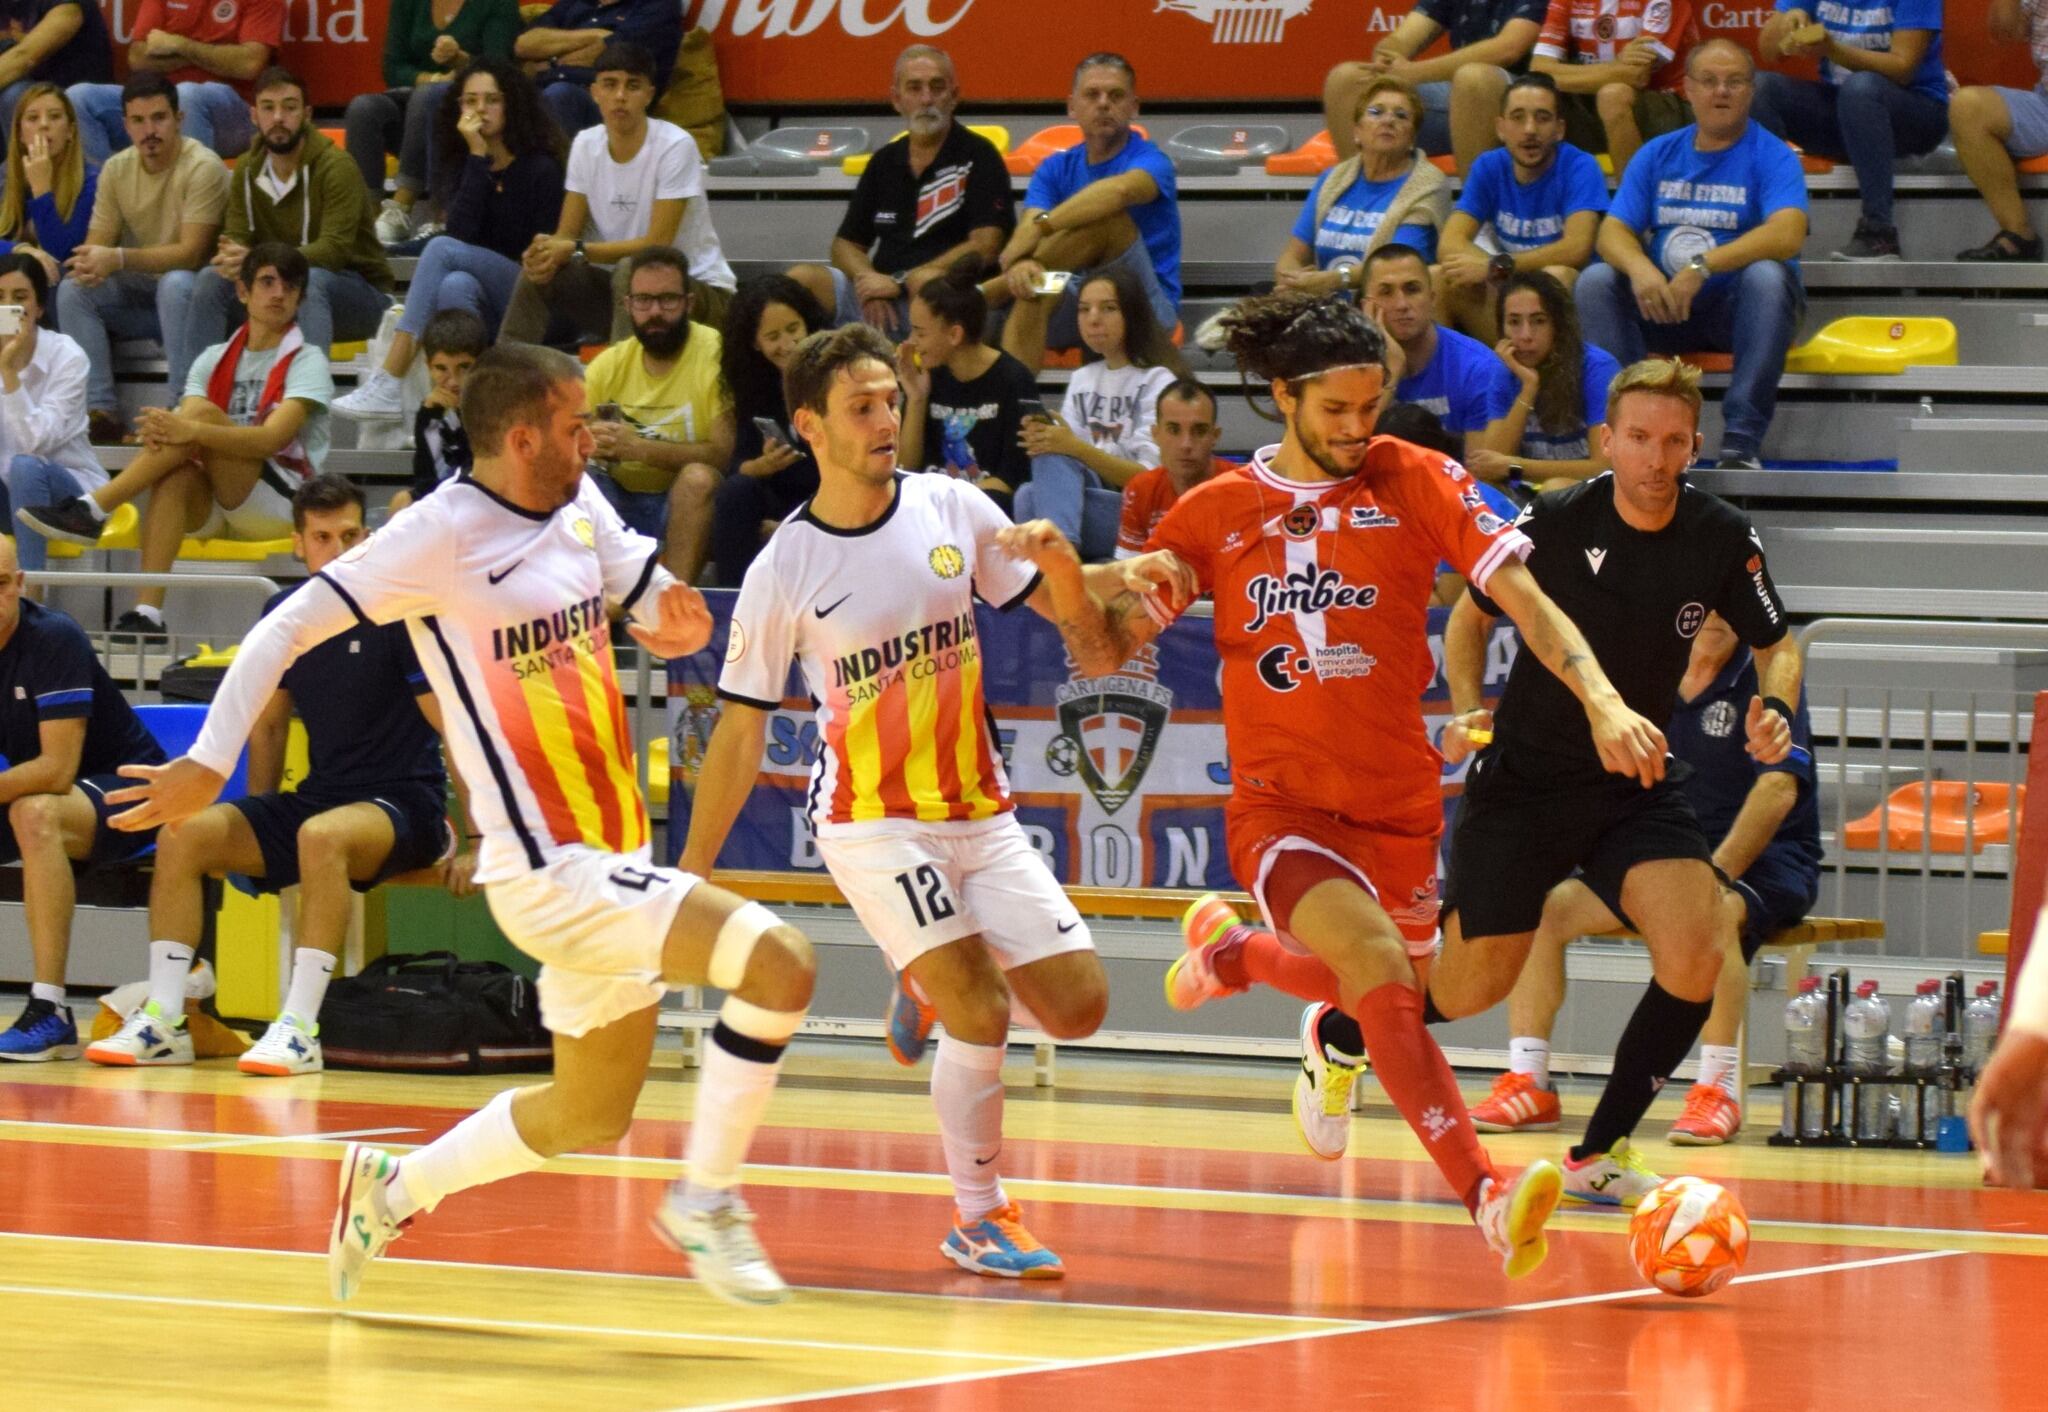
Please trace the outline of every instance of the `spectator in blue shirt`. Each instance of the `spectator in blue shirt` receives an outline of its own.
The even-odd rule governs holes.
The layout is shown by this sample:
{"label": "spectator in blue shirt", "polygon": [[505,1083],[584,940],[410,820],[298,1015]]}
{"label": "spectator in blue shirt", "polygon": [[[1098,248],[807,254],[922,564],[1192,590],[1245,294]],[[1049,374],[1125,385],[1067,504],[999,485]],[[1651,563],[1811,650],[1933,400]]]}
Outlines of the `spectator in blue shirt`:
{"label": "spectator in blue shirt", "polygon": [[1777,14],[1759,31],[1758,49],[1766,64],[1814,58],[1821,62],[1818,82],[1769,71],[1758,75],[1755,116],[1764,127],[1815,156],[1850,162],[1855,171],[1863,209],[1852,240],[1834,256],[1849,260],[1897,260],[1901,249],[1894,219],[1894,165],[1899,155],[1916,156],[1932,151],[1947,133],[1948,98],[1943,60],[1943,0],[1818,0],[1811,15],[1797,0],[1776,0]]}
{"label": "spectator in blue shirt", "polygon": [[[1097,53],[1077,65],[1067,113],[1083,134],[1083,142],[1045,160],[1032,176],[1015,229],[997,260],[1003,273],[982,286],[991,307],[1010,306],[1001,347],[1034,372],[1042,366],[1045,350],[1079,348],[1078,297],[1085,273],[1118,265],[1130,269],[1146,292],[1163,339],[1179,322],[1181,228],[1174,166],[1161,150],[1133,128],[1139,109],[1134,68],[1121,54]],[[1037,292],[1048,271],[1072,271],[1075,276],[1058,296]],[[1150,360],[1179,367],[1178,353],[1169,346],[1145,352]]]}
{"label": "spectator in blue shirt", "polygon": [[[1608,205],[1606,181],[1594,156],[1563,140],[1565,127],[1556,83],[1548,75],[1532,74],[1517,78],[1503,94],[1495,131],[1502,145],[1481,155],[1469,172],[1456,207],[1444,227],[1438,253],[1446,312],[1455,326],[1488,343],[1499,338],[1494,293],[1511,274],[1546,271],[1568,289],[1592,257],[1600,219]],[[1490,231],[1495,253],[1490,255],[1476,243],[1482,231]]]}
{"label": "spectator in blue shirt", "polygon": [[1420,250],[1428,260],[1435,258],[1438,236],[1451,207],[1450,181],[1414,145],[1422,103],[1412,86],[1385,76],[1372,82],[1361,94],[1353,123],[1358,151],[1323,174],[1308,195],[1274,271],[1277,285],[1326,293],[1357,286],[1365,257],[1373,250],[1397,241]]}
{"label": "spectator in blue shirt", "polygon": [[571,137],[602,122],[602,114],[590,91],[597,75],[596,60],[607,44],[617,41],[639,45],[654,59],[656,100],[671,80],[683,36],[682,13],[675,0],[559,0],[514,42],[514,58],[539,66],[533,77],[564,136]]}
{"label": "spectator in blue shirt", "polygon": [[[1356,150],[1348,121],[1365,86],[1383,75],[1396,78],[1418,89],[1426,112],[1419,126],[1420,145],[1432,156],[1456,150],[1459,171],[1469,171],[1473,161],[1493,143],[1493,132],[1482,116],[1493,113],[1511,73],[1522,72],[1539,37],[1547,9],[1547,0],[1420,0],[1366,60],[1338,63],[1325,78],[1324,98],[1325,122],[1340,159]],[[1453,90],[1463,111],[1482,115],[1480,122],[1453,126]],[[1447,36],[1447,52],[1425,58],[1417,57],[1440,36]]]}
{"label": "spectator in blue shirt", "polygon": [[1997,233],[1986,243],[1957,253],[1958,261],[2041,261],[2045,248],[2031,221],[2018,185],[2018,162],[2048,153],[2048,7],[2039,0],[1991,0],[1986,20],[1987,33],[1997,42],[2028,44],[2039,76],[2033,89],[1971,85],[1957,90],[1950,105],[1950,126],[1958,159],[1999,225]]}
{"label": "spectator in blue shirt", "polygon": [[23,600],[24,581],[11,539],[0,535],[0,758],[0,862],[20,861],[34,967],[30,1001],[10,1029],[0,1034],[0,1059],[18,1061],[77,1059],[81,1048],[64,989],[70,930],[76,903],[74,865],[110,866],[132,861],[152,846],[155,832],[127,833],[111,828],[107,793],[130,784],[116,773],[123,764],[162,764],[164,754],[99,662],[84,631],[63,613]]}
{"label": "spectator in blue shirt", "polygon": [[1734,354],[1734,368],[1723,404],[1723,434],[1717,465],[1724,469],[1753,469],[1772,417],[1786,354],[1797,337],[1806,304],[1796,259],[1808,227],[1805,177],[1796,153],[1748,117],[1756,73],[1749,53],[1731,41],[1716,39],[1696,47],[1688,58],[1686,89],[1697,123],[1648,142],[1629,165],[1598,237],[1597,249],[1605,263],[1586,270],[1575,290],[1586,338],[1627,366],[1654,353],[1672,355],[1706,349]]}
{"label": "spectator in blue shirt", "polygon": [[1396,242],[1371,254],[1364,265],[1367,310],[1377,319],[1389,338],[1388,377],[1398,378],[1393,402],[1423,406],[1435,414],[1448,432],[1460,438],[1467,458],[1482,447],[1508,451],[1506,420],[1516,397],[1516,383],[1489,347],[1435,323],[1435,299],[1428,265],[1416,249]]}
{"label": "spectator in blue shirt", "polygon": [[1545,271],[1518,272],[1501,288],[1497,319],[1505,334],[1494,351],[1521,389],[1508,414],[1505,439],[1510,450],[1475,450],[1467,460],[1468,470],[1486,482],[1502,482],[1519,491],[1525,486],[1538,492],[1563,488],[1608,469],[1600,431],[1606,425],[1609,388],[1621,367],[1608,352],[1584,343],[1575,309],[1564,285]]}
{"label": "spectator in blue shirt", "polygon": [[61,276],[61,266],[84,240],[95,201],[99,167],[85,161],[74,110],[63,90],[51,84],[31,85],[16,107],[10,132],[4,188],[0,188],[0,254],[21,249],[38,255],[53,287]]}

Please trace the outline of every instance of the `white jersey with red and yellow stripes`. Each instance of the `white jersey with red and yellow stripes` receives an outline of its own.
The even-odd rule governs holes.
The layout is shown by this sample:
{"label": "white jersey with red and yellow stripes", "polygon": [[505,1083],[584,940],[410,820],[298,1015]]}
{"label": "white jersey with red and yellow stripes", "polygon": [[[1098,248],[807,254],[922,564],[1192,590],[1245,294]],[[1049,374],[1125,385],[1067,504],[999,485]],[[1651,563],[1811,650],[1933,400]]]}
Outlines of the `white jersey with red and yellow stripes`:
{"label": "white jersey with red and yellow stripes", "polygon": [[973,823],[1014,807],[983,693],[984,665],[975,619],[975,599],[1006,609],[1026,599],[1037,583],[1036,570],[997,547],[994,536],[1010,522],[978,487],[939,474],[899,474],[894,498],[877,522],[858,530],[839,530],[815,519],[808,504],[784,521],[747,573],[734,612],[719,695],[766,711],[781,707],[793,661],[813,698],[821,747],[808,794],[809,818],[820,837],[846,837]]}
{"label": "white jersey with red and yellow stripes", "polygon": [[658,545],[628,529],[586,476],[573,500],[549,515],[524,510],[465,478],[412,506],[318,575],[252,631],[224,682],[192,757],[225,774],[284,667],[298,653],[357,622],[406,622],[422,668],[441,705],[448,743],[469,789],[472,819],[483,835],[476,881],[489,884],[538,869],[574,848],[633,854],[650,843],[648,813],[637,784],[633,743],[613,661],[610,610],[649,602],[673,579],[658,566]]}

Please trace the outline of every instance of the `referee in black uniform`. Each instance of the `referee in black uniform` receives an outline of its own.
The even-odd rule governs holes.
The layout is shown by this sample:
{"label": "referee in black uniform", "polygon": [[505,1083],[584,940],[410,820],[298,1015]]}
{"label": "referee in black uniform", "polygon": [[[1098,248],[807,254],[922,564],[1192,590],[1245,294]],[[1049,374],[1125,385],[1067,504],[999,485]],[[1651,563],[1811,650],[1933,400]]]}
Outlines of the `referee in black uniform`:
{"label": "referee in black uniform", "polygon": [[[1620,897],[1623,919],[1648,942],[1654,976],[1618,1043],[1611,1078],[1566,1166],[1566,1196],[1597,1205],[1632,1206],[1658,1182],[1627,1141],[1669,1074],[1686,1057],[1709,1013],[1722,956],[1712,849],[1664,757],[1642,759],[1634,779],[1605,770],[1579,703],[1552,672],[1524,652],[1512,668],[1495,723],[1480,706],[1486,634],[1499,609],[1470,589],[1446,631],[1445,668],[1456,715],[1445,731],[1447,758],[1463,758],[1474,730],[1495,732],[1470,771],[1451,845],[1442,958],[1430,976],[1431,1019],[1482,1012],[1508,995],[1525,960],[1549,890],[1578,871],[1600,896]],[[1612,471],[1532,502],[1519,524],[1535,546],[1527,567],[1577,626],[1627,705],[1652,722],[1669,720],[1694,637],[1717,611],[1754,653],[1761,694],[1745,710],[1747,749],[1762,764],[1787,756],[1803,663],[1747,516],[1683,480],[1700,444],[1698,373],[1679,362],[1656,360],[1633,364],[1612,382],[1604,431]]]}

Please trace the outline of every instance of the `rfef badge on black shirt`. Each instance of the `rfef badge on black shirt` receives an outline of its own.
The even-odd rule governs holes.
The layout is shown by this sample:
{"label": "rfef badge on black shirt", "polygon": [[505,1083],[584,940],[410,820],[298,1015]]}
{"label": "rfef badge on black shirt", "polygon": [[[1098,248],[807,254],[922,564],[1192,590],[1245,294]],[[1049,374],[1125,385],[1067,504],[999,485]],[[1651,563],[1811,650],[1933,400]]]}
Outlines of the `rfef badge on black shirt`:
{"label": "rfef badge on black shirt", "polygon": [[[1669,720],[1696,636],[1710,611],[1720,613],[1743,643],[1758,649],[1774,646],[1787,632],[1786,613],[1771,578],[1762,546],[1746,516],[1709,493],[1682,484],[1671,523],[1649,533],[1629,527],[1615,508],[1614,473],[1607,472],[1567,489],[1537,497],[1517,523],[1536,547],[1526,562],[1540,587],[1579,628],[1605,673],[1630,708],[1661,728]],[[1584,709],[1568,687],[1531,652],[1519,653],[1496,713],[1496,740],[1504,752],[1545,756],[1537,765],[1563,775],[1604,775]],[[1498,607],[1474,590],[1474,602],[1496,616]]]}

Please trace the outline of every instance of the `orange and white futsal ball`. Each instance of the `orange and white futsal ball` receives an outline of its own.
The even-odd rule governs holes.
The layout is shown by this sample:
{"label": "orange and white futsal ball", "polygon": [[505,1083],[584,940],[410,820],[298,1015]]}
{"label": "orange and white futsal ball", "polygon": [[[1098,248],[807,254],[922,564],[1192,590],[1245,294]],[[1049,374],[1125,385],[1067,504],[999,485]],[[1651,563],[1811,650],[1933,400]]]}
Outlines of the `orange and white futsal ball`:
{"label": "orange and white futsal ball", "polygon": [[1713,1293],[1738,1274],[1746,1258],[1749,1238],[1749,1220],[1739,1200],[1725,1188],[1699,1178],[1682,1176],[1665,1181],[1642,1199],[1630,1225],[1630,1251],[1635,1264],[1644,1279],[1659,1290],[1683,1297],[1698,1297]]}

